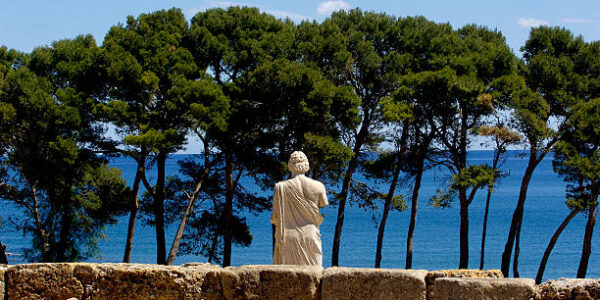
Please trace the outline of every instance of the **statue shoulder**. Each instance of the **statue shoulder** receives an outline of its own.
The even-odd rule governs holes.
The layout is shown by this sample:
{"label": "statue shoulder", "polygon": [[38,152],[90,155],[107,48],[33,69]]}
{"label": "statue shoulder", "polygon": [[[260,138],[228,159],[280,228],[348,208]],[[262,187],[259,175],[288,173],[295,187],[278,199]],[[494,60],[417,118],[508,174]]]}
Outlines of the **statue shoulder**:
{"label": "statue shoulder", "polygon": [[321,182],[317,180],[307,177],[305,177],[313,188],[315,188],[319,190],[325,191],[325,185]]}
{"label": "statue shoulder", "polygon": [[280,181],[275,183],[275,188],[281,188],[285,183],[284,181]]}

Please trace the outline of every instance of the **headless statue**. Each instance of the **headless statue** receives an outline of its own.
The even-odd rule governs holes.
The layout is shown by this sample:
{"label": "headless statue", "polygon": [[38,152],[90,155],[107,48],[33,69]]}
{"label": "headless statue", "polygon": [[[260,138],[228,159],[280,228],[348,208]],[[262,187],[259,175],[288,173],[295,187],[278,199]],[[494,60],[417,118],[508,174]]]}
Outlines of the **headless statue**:
{"label": "headless statue", "polygon": [[275,185],[273,201],[273,209],[270,222],[276,226],[275,237],[275,247],[273,255],[273,264],[300,265],[311,265],[322,266],[322,259],[321,236],[319,228],[323,218],[319,211],[319,207],[328,205],[325,187],[321,182],[309,178],[304,175],[309,169],[309,164],[306,155],[300,151],[296,151],[291,154],[288,164],[288,168],[292,174],[292,178],[288,180],[279,182]]}

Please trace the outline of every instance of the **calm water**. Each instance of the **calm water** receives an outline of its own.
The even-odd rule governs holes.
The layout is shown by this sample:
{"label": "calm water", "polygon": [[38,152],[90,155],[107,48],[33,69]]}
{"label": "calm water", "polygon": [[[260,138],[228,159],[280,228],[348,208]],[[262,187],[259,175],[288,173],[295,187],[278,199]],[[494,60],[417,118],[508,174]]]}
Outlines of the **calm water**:
{"label": "calm water", "polygon": [[[552,234],[569,212],[564,203],[564,182],[552,171],[551,160],[545,159],[536,170],[529,188],[521,237],[520,273],[522,277],[535,277],[541,257]],[[436,209],[428,205],[428,200],[438,187],[442,186],[446,174],[444,170],[430,170],[424,175],[414,242],[413,268],[418,269],[440,269],[457,267],[459,258],[459,216],[458,203],[447,209]],[[486,268],[499,268],[507,232],[516,203],[521,179],[527,161],[513,156],[518,152],[514,151],[505,165],[512,175],[503,179],[499,187],[492,197],[486,245]],[[347,210],[341,245],[340,265],[352,267],[372,267],[374,262],[377,231],[373,216],[379,221],[380,211],[368,212],[356,206],[349,206]],[[545,279],[565,277],[575,277],[580,255],[586,219],[583,215],[577,215],[561,235],[549,260],[545,274]],[[248,214],[247,220],[254,237],[251,247],[233,247],[232,265],[271,264],[271,227],[269,221],[269,211],[256,216]],[[410,212],[391,212],[384,238],[382,268],[403,268],[405,257],[405,244]],[[470,207],[470,268],[478,268],[482,225],[485,200],[485,191],[481,189]],[[127,216],[106,230],[108,240],[101,243],[102,256],[88,261],[118,262],[122,259],[127,227]],[[137,225],[131,262],[154,263],[156,259],[154,228]],[[2,242],[8,245],[8,252],[17,254],[9,257],[10,264],[22,262],[21,248],[30,242],[27,237],[5,225],[0,232]],[[325,220],[321,226],[325,267],[330,265],[332,243],[337,207],[324,208]],[[588,269],[588,277],[600,278],[600,241],[597,234],[593,238],[592,253]],[[135,167],[133,161],[123,158],[112,160],[112,165],[123,170],[123,176],[131,183],[134,177]],[[471,151],[469,159],[470,164],[491,163],[492,151]],[[174,174],[178,171],[176,161],[186,155],[174,155],[167,163],[167,174]],[[197,261],[205,261],[204,257],[182,256],[177,258],[176,264]],[[0,214],[5,218],[16,213],[4,205]],[[167,229],[167,238],[169,247],[176,228],[172,226]],[[387,190],[387,184],[372,183],[372,185]],[[261,191],[254,185],[255,192],[267,195],[272,191]],[[410,192],[408,188],[404,192]]]}

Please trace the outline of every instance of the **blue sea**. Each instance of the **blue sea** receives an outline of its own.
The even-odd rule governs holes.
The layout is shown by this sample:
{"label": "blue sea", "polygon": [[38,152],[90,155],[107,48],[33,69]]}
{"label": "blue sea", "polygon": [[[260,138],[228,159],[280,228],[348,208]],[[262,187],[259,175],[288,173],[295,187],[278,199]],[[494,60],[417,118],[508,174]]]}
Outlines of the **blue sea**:
{"label": "blue sea", "polygon": [[[552,170],[551,157],[547,157],[537,168],[529,187],[521,236],[520,276],[534,278],[541,258],[550,237],[569,212],[565,204],[565,184]],[[428,200],[438,188],[443,186],[448,174],[445,169],[433,169],[426,172],[423,179],[414,242],[413,268],[431,270],[457,268],[459,259],[459,207],[456,201],[450,208],[439,209],[428,206]],[[500,267],[501,256],[513,212],[516,205],[520,184],[528,160],[517,156],[521,151],[509,151],[509,157],[503,168],[510,171],[510,177],[504,178],[492,196],[487,235],[485,269],[496,269]],[[377,227],[382,209],[372,212],[356,206],[347,206],[340,250],[340,266],[355,267],[373,267],[376,249]],[[547,265],[544,280],[565,277],[575,277],[581,252],[586,217],[582,213],[573,219],[558,240]],[[232,265],[271,264],[271,226],[269,222],[270,212],[265,212],[258,215],[247,214],[246,218],[253,236],[251,247],[233,247]],[[384,236],[382,268],[404,268],[406,241],[410,211],[391,212]],[[128,216],[123,216],[118,223],[106,229],[107,240],[101,242],[101,257],[89,258],[89,262],[121,262],[124,249]],[[470,268],[478,268],[482,226],[486,191],[481,189],[469,209]],[[137,223],[131,261],[138,263],[156,263],[155,230]],[[10,264],[23,263],[22,248],[30,243],[29,238],[6,223],[0,231],[0,240],[8,246]],[[332,241],[338,207],[323,208],[325,219],[321,226],[324,268],[330,266]],[[592,251],[587,274],[588,278],[600,278],[600,240],[597,233],[593,238]],[[131,184],[135,174],[135,163],[129,158],[116,158],[111,160],[111,165],[122,170],[124,178]],[[492,151],[469,151],[468,164],[491,163]],[[167,163],[167,175],[177,174],[177,161],[186,158],[186,154],[178,154],[170,157]],[[178,256],[175,263],[204,262],[206,258],[193,256]],[[3,203],[1,215],[5,220],[10,216],[18,216],[18,212]],[[388,183],[368,181],[371,186],[387,192]],[[171,225],[167,230],[167,242],[169,248],[177,225]],[[271,195],[272,190],[262,191],[256,185],[250,184],[256,194]],[[410,194],[410,185],[396,192]],[[357,179],[366,180],[359,173]],[[332,191],[337,191],[337,187],[330,187]]]}

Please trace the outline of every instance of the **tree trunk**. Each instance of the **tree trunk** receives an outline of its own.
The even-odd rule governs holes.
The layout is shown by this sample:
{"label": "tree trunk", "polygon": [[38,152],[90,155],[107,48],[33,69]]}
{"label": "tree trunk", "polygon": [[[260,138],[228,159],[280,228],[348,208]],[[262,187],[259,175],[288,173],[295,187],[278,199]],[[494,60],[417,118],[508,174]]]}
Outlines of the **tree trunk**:
{"label": "tree trunk", "polygon": [[[470,203],[467,197],[467,190],[464,186],[458,189],[458,193],[460,205],[460,249],[459,268],[468,268],[469,254],[469,243],[468,234],[469,230],[468,207]],[[467,138],[468,132],[467,119],[467,115],[463,113],[462,102],[460,105],[460,113],[461,121],[459,141],[455,161],[456,170],[459,175],[466,167],[467,151],[468,140]]]}
{"label": "tree trunk", "polygon": [[502,255],[501,270],[504,276],[508,278],[512,251],[515,241],[517,231],[520,231],[520,224],[523,218],[524,206],[529,182],[530,182],[533,172],[536,168],[537,164],[533,156],[531,154],[530,157],[529,162],[522,180],[521,185],[518,202],[512,218],[508,236],[504,251]]}
{"label": "tree trunk", "polygon": [[233,207],[233,155],[230,153],[226,153],[225,156],[225,170],[226,192],[226,199],[224,211],[225,230],[224,234],[224,238],[223,267],[230,266],[231,262],[232,236],[233,234],[232,229]]}
{"label": "tree trunk", "polygon": [[49,237],[43,227],[39,212],[39,203],[37,195],[37,190],[35,185],[30,184],[30,189],[31,187],[33,205],[32,210],[36,227],[36,233],[42,244],[39,246],[41,254],[41,260],[45,262],[51,260],[51,249],[49,241]]}
{"label": "tree trunk", "polygon": [[466,192],[464,188],[459,188],[460,213],[460,250],[459,269],[468,269],[469,253],[469,242],[468,237],[469,227],[468,210],[468,206]]}
{"label": "tree trunk", "polygon": [[520,236],[522,224],[522,221],[518,224],[515,237],[515,244],[513,262],[513,277],[515,278],[519,278],[520,276],[518,269],[519,258],[520,250]]}
{"label": "tree trunk", "polygon": [[169,252],[166,264],[169,265],[173,265],[180,243],[182,237],[185,229],[186,224],[192,211],[193,207],[195,203],[196,197],[194,199],[190,199],[177,229],[171,248]]}
{"label": "tree trunk", "polygon": [[395,190],[400,172],[401,162],[397,161],[394,171],[392,181],[389,188],[388,193],[385,200],[383,213],[380,224],[378,230],[377,243],[375,263],[375,268],[380,268],[382,256],[382,246],[384,233],[388,215],[390,210]]}
{"label": "tree trunk", "polygon": [[339,251],[341,240],[341,235],[343,226],[345,209],[349,188],[353,175],[358,163],[358,152],[360,148],[355,146],[354,155],[350,162],[347,170],[344,177],[343,182],[342,189],[339,195],[339,199],[338,212],[334,236],[332,254],[332,266],[339,266]]}
{"label": "tree trunk", "polygon": [[2,244],[1,240],[0,243],[0,264],[6,265],[8,264],[8,260],[6,254],[6,245]]}
{"label": "tree trunk", "polygon": [[488,184],[488,189],[486,199],[486,203],[484,212],[484,216],[482,232],[481,248],[480,253],[480,265],[478,269],[483,270],[484,265],[485,245],[487,226],[488,217],[489,213],[489,209],[491,196],[493,189],[493,183]]}
{"label": "tree trunk", "polygon": [[420,159],[415,179],[415,184],[413,188],[413,192],[411,200],[411,213],[410,220],[407,237],[407,247],[405,267],[407,269],[412,269],[413,245],[414,230],[416,225],[418,203],[418,199],[422,178],[424,160]]}
{"label": "tree trunk", "polygon": [[546,265],[550,255],[560,235],[565,228],[575,215],[581,211],[579,210],[572,210],[557,229],[551,238],[549,243],[547,246],[539,266],[538,271],[536,277],[536,284],[540,284],[542,280]]}
{"label": "tree trunk", "polygon": [[500,158],[506,151],[501,150],[499,145],[495,152],[492,165],[493,174],[490,183],[488,184],[488,188],[486,198],[486,204],[484,214],[484,219],[483,223],[482,234],[480,260],[480,265],[479,269],[483,271],[484,264],[485,248],[485,244],[487,228],[487,224],[489,213],[489,209],[491,197],[495,180],[496,171],[498,170]]}
{"label": "tree trunk", "polygon": [[68,249],[72,247],[72,242],[70,239],[70,231],[72,224],[73,220],[73,216],[71,207],[67,202],[63,207],[63,214],[61,219],[60,226],[59,240],[54,257],[56,262],[65,262],[68,260],[67,255],[68,253],[72,254],[73,249]]}
{"label": "tree trunk", "polygon": [[580,261],[577,273],[577,278],[585,278],[587,270],[589,259],[591,252],[593,230],[595,225],[596,220],[595,216],[595,212],[596,206],[590,208],[588,218],[586,225],[582,252]]}
{"label": "tree trunk", "polygon": [[167,265],[173,265],[180,243],[182,237],[188,220],[191,214],[204,180],[209,172],[209,168],[208,163],[209,162],[205,161],[204,171],[196,186],[194,191],[192,195],[188,196],[189,200],[188,204],[180,222],[169,253],[167,260]]}
{"label": "tree trunk", "polygon": [[130,209],[130,213],[128,227],[127,236],[124,255],[123,262],[128,264],[130,261],[131,253],[132,249],[134,234],[136,219],[139,206],[138,203],[138,195],[141,179],[143,173],[144,163],[139,161],[138,163],[136,174],[133,185],[132,197],[132,201]]}
{"label": "tree trunk", "polygon": [[165,169],[167,154],[159,151],[157,159],[157,178],[155,195],[154,202],[155,227],[156,231],[157,247],[157,264],[166,264],[166,245],[165,234],[164,211],[165,185]]}
{"label": "tree trunk", "polygon": [[211,248],[209,249],[208,258],[208,263],[212,263],[215,258],[216,258],[217,247],[218,245],[219,235],[216,231],[213,236],[213,239],[211,244]]}

